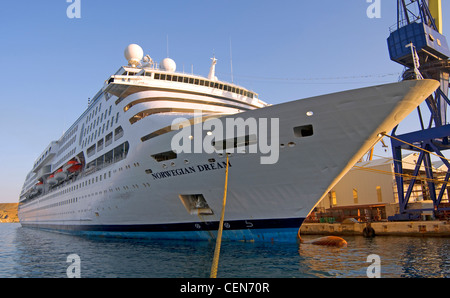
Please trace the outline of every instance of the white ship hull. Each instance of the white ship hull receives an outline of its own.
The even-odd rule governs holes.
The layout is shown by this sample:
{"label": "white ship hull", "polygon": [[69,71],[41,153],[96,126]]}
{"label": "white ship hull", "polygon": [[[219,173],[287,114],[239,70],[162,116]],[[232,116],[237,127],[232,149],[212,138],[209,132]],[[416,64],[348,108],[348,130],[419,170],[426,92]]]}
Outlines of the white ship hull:
{"label": "white ship hull", "polygon": [[[365,153],[380,139],[379,134],[392,129],[434,91],[439,83],[429,80],[422,80],[397,83],[320,96],[252,110],[220,118],[223,122],[228,117],[279,119],[279,158],[275,164],[261,164],[261,153],[233,153],[229,158],[229,170],[227,199],[223,239],[238,240],[295,240],[297,232],[303,221],[314,207],[355,163]],[[177,132],[173,131],[145,141],[140,138],[153,130],[148,128],[152,120],[146,118],[133,124],[123,119],[122,124],[125,135],[120,141],[129,143],[129,151],[124,159],[101,168],[91,174],[81,175],[59,186],[58,189],[22,205],[19,210],[19,217],[22,225],[73,233],[113,235],[117,236],[178,239],[208,239],[215,238],[221,211],[224,189],[226,157],[217,153],[179,153],[176,158],[158,163],[150,155],[170,150],[171,139]],[[192,195],[202,195],[207,204],[206,210],[186,207]],[[304,137],[294,134],[294,127],[312,125],[313,134]],[[124,99],[117,108],[122,110],[129,101]],[[148,95],[136,93],[131,97],[135,100]]]}

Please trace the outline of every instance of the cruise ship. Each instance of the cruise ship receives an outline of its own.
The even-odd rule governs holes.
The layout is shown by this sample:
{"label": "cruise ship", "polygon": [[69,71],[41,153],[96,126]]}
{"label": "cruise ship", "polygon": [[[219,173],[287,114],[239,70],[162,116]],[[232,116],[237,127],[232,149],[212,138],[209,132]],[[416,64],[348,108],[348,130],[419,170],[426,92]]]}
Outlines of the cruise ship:
{"label": "cruise ship", "polygon": [[205,77],[176,71],[176,62],[168,57],[157,63],[135,43],[125,48],[127,64],[105,80],[104,85],[90,101],[87,109],[58,140],[51,141],[37,158],[26,178],[19,198],[19,218],[22,226],[82,235],[95,235],[157,239],[214,239],[217,235],[222,208],[225,181],[227,177],[226,208],[223,227],[223,240],[266,241],[295,240],[301,224],[315,206],[353,165],[387,132],[391,130],[437,88],[439,83],[432,80],[414,80],[363,88],[272,105],[260,100],[257,93],[240,86],[219,80],[215,74],[216,58],[212,59],[209,74]]}

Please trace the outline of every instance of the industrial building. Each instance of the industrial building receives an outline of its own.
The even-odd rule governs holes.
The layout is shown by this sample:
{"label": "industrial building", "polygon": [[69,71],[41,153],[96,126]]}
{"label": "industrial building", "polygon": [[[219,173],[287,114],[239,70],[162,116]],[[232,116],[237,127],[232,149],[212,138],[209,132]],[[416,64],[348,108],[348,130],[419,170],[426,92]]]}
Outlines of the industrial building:
{"label": "industrial building", "polygon": [[[307,220],[309,222],[341,222],[347,218],[353,218],[361,222],[387,221],[389,217],[399,213],[399,208],[396,179],[396,175],[392,158],[381,158],[368,161],[361,161],[354,166],[321,201],[316,207]],[[422,164],[411,192],[409,208],[414,209],[433,209],[433,203],[429,196],[428,180],[424,166]],[[419,153],[411,153],[403,156],[402,160],[403,166],[403,177],[405,181],[404,187],[405,194],[413,177],[413,172],[418,161]],[[432,169],[435,177],[434,182],[438,189],[442,188],[445,176],[448,170],[443,161],[434,161]],[[446,189],[440,205],[449,205],[450,186],[445,185]],[[419,215],[423,219],[435,219],[434,211],[424,211]],[[439,213],[438,217],[447,217],[447,213]]]}

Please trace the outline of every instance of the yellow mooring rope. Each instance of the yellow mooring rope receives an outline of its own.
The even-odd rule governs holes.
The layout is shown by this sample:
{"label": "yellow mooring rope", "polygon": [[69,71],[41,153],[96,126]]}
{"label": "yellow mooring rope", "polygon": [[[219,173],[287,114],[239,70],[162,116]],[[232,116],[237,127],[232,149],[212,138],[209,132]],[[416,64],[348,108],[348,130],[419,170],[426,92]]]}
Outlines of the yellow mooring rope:
{"label": "yellow mooring rope", "polygon": [[211,267],[211,271],[210,278],[216,278],[217,276],[218,265],[220,253],[221,244],[223,228],[224,216],[225,212],[226,200],[227,193],[228,175],[228,170],[229,158],[228,154],[226,154],[227,158],[226,165],[225,180],[224,191],[223,200],[222,211],[220,220],[219,227],[214,254],[213,262]]}
{"label": "yellow mooring rope", "polygon": [[415,148],[428,153],[431,154],[432,154],[442,159],[444,159],[450,162],[450,160],[443,156],[441,156],[433,152],[427,150],[423,148],[419,147],[415,145],[402,140],[397,138],[393,136],[391,136],[383,132],[382,135],[393,139],[397,141],[401,142]]}

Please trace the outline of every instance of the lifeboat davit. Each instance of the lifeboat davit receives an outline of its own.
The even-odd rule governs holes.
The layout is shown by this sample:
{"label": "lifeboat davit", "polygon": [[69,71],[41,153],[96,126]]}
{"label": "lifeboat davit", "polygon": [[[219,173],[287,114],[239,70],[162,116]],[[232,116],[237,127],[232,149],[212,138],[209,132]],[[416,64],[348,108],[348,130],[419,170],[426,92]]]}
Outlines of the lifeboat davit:
{"label": "lifeboat davit", "polygon": [[57,183],[57,181],[54,175],[53,174],[51,175],[47,178],[47,183],[51,185],[53,185]]}
{"label": "lifeboat davit", "polygon": [[59,181],[66,179],[67,175],[63,170],[61,167],[60,169],[59,169],[55,172],[54,177]]}
{"label": "lifeboat davit", "polygon": [[76,161],[71,161],[67,162],[65,166],[64,165],[65,170],[69,172],[69,173],[73,173],[77,172],[81,170],[82,164]]}

